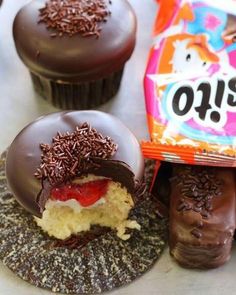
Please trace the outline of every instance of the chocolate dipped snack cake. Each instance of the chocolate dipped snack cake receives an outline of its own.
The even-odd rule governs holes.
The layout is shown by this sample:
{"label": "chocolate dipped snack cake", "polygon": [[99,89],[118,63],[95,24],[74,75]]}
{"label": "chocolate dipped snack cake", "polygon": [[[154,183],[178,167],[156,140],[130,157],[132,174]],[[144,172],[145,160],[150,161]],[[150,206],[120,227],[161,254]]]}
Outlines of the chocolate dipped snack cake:
{"label": "chocolate dipped snack cake", "polygon": [[77,112],[66,112],[56,113],[42,117],[30,124],[19,133],[9,148],[6,165],[6,172],[9,185],[16,198],[23,207],[37,217],[36,222],[42,229],[50,235],[60,239],[65,239],[75,234],[89,230],[92,225],[106,226],[117,230],[118,237],[126,239],[131,236],[125,233],[126,228],[133,228],[140,229],[140,225],[134,220],[128,220],[129,211],[133,208],[135,199],[141,190],[144,171],[144,163],[139,144],[133,134],[117,119],[110,115],[101,112],[91,111],[79,111]]}
{"label": "chocolate dipped snack cake", "polygon": [[42,96],[56,106],[65,109],[86,109],[93,108],[108,101],[118,91],[125,63],[130,57],[135,46],[136,28],[136,18],[133,10],[127,0],[117,0],[113,1],[107,0],[83,0],[79,1],[69,0],[39,0],[34,0],[22,8],[15,17],[13,28],[13,33],[16,49],[21,59],[30,71],[35,90]]}
{"label": "chocolate dipped snack cake", "polygon": [[92,294],[110,290],[131,282],[148,270],[160,256],[167,239],[167,218],[160,212],[158,203],[145,188],[144,183],[150,184],[152,175],[151,165],[144,169],[144,162],[137,139],[118,119],[108,114],[95,111],[72,111],[55,113],[41,117],[24,128],[16,137],[7,151],[7,160],[4,153],[0,158],[0,260],[22,279],[38,287],[46,288],[54,292],[70,294]]}
{"label": "chocolate dipped snack cake", "polygon": [[216,268],[230,259],[233,236],[236,225],[235,220],[235,181],[234,170],[230,168],[222,168],[197,166],[175,165],[173,171],[173,176],[171,180],[170,211],[170,225],[169,240],[170,252],[177,262],[183,266],[191,268]]}

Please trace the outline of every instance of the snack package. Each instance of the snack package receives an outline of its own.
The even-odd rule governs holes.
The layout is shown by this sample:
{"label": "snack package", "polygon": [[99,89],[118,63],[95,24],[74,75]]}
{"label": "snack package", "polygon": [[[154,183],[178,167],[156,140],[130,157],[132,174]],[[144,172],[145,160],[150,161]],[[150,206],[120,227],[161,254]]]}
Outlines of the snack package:
{"label": "snack package", "polygon": [[154,28],[154,42],[150,54],[144,81],[147,116],[151,141],[142,143],[144,155],[151,158],[181,163],[224,166],[236,166],[236,0],[207,0],[203,1],[189,0],[160,0],[158,13]]}

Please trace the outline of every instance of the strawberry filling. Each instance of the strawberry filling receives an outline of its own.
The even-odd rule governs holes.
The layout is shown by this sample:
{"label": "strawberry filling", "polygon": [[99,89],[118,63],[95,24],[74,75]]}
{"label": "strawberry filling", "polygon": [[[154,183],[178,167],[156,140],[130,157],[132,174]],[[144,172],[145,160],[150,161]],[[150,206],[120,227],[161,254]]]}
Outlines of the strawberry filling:
{"label": "strawberry filling", "polygon": [[106,194],[108,187],[109,181],[111,180],[107,179],[99,179],[101,180],[96,180],[81,184],[72,183],[64,186],[58,187],[53,188],[51,191],[51,200],[66,201],[72,199],[73,199],[77,200],[80,204],[81,206],[86,207],[93,205],[96,202],[103,196]]}

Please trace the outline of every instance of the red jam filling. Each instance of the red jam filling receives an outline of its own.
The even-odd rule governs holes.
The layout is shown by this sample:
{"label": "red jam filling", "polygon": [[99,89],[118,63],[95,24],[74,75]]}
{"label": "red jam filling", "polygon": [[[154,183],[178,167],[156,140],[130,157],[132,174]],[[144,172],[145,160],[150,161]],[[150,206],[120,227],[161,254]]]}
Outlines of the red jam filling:
{"label": "red jam filling", "polygon": [[102,180],[98,180],[87,182],[88,183],[78,184],[74,183],[59,187],[56,187],[51,190],[51,200],[66,201],[72,199],[74,199],[78,201],[82,207],[87,207],[92,205],[96,202],[103,196],[106,194],[108,187],[109,181],[111,180],[107,179],[100,179]]}

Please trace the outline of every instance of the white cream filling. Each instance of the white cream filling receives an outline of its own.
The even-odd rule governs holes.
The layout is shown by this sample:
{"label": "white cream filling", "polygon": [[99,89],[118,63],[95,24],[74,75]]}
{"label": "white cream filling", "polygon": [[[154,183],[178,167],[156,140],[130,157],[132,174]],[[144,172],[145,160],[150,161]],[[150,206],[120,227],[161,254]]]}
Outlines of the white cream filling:
{"label": "white cream filling", "polygon": [[[66,201],[55,200],[49,199],[46,204],[45,208],[50,210],[51,209],[54,207],[58,208],[63,207],[68,207],[72,209],[73,211],[78,213],[82,211],[81,210],[85,209],[89,209],[94,208],[100,205],[105,203],[106,201],[104,197],[101,197],[101,198],[91,205],[86,207],[81,205],[76,199],[70,199]],[[84,184],[93,181],[97,180],[108,179],[106,178],[101,176],[97,176],[90,174],[86,175],[88,176],[83,176],[74,180],[72,183],[79,184]]]}
{"label": "white cream filling", "polygon": [[86,207],[81,205],[78,201],[74,199],[70,199],[66,201],[53,200],[49,199],[47,202],[45,207],[49,210],[53,208],[67,207],[71,208],[74,212],[78,213],[82,211],[80,210],[86,209],[84,208],[89,209],[94,208],[100,205],[105,204],[106,201],[104,197],[101,197],[101,198],[91,205]]}

